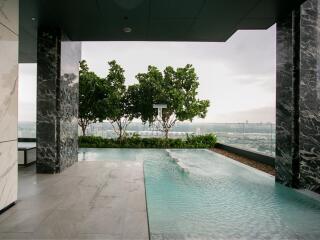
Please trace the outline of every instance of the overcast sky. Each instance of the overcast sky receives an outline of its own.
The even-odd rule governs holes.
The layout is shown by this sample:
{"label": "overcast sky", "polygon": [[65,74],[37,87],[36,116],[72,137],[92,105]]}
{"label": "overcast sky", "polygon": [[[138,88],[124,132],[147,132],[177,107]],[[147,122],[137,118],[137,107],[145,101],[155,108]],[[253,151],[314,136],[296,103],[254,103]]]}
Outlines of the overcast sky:
{"label": "overcast sky", "polygon": [[[125,69],[126,81],[128,85],[136,82],[135,75],[140,72],[145,72],[148,65],[153,65],[162,70],[167,66],[182,67],[189,63],[194,66],[198,75],[200,84],[199,91],[199,98],[210,100],[211,104],[205,122],[243,122],[247,120],[251,122],[275,122],[275,96],[276,50],[275,25],[267,30],[238,31],[225,43],[196,43],[174,42],[82,42],[82,59],[87,60],[90,69],[102,77],[107,75],[107,62],[114,59]],[[35,64],[21,64],[19,72],[19,121],[35,121],[36,69]]]}

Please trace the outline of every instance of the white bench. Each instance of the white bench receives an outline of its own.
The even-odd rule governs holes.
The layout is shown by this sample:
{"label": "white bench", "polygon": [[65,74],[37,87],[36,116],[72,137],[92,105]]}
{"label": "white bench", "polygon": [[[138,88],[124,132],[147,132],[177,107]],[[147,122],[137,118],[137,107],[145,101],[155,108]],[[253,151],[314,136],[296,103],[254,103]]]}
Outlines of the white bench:
{"label": "white bench", "polygon": [[36,143],[34,142],[18,142],[18,165],[21,166],[28,166],[35,162],[36,160]]}

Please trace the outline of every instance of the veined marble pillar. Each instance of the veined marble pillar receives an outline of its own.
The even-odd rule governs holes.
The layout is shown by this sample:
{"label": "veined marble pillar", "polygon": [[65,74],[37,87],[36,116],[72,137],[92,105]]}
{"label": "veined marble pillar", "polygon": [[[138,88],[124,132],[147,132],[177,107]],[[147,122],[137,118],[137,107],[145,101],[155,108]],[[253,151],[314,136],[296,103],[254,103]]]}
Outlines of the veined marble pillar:
{"label": "veined marble pillar", "polygon": [[277,108],[276,151],[276,180],[288,186],[299,188],[305,188],[320,193],[320,1],[316,0],[308,0],[303,4],[288,17],[278,22],[277,27]]}
{"label": "veined marble pillar", "polygon": [[276,180],[288,186],[294,186],[294,176],[293,172],[294,166],[293,154],[294,144],[293,134],[294,128],[294,104],[293,100],[295,97],[293,85],[293,73],[294,65],[293,56],[294,52],[293,45],[293,14],[277,23],[277,44],[276,57],[277,61],[276,86],[276,159],[275,163],[276,171]]}
{"label": "veined marble pillar", "polygon": [[46,28],[40,27],[38,31],[38,52],[37,56],[38,62],[38,73],[37,104],[37,173],[57,173],[70,166],[77,161],[78,139],[78,125],[77,121],[78,113],[78,102],[79,62],[81,58],[81,43],[69,41],[60,29]]}
{"label": "veined marble pillar", "polygon": [[310,0],[302,4],[300,18],[300,67],[299,110],[300,114],[299,133],[300,174],[300,186],[320,193],[320,0]]}
{"label": "veined marble pillar", "polygon": [[18,87],[18,18],[19,0],[0,0],[0,211],[16,201],[17,199],[17,141],[18,97],[17,93]]}

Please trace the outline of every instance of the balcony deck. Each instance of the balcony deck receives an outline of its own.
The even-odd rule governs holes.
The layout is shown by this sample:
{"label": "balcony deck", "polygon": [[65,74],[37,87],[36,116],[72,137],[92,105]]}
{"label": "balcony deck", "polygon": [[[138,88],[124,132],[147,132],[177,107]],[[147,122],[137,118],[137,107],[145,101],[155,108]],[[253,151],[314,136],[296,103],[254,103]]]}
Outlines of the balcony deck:
{"label": "balcony deck", "polygon": [[35,174],[35,166],[19,169],[19,195],[18,200],[14,206],[0,215],[0,239],[137,239],[141,240],[148,239],[148,225],[145,198],[145,194],[142,162],[111,161],[79,162],[67,169],[63,173],[54,175]]}

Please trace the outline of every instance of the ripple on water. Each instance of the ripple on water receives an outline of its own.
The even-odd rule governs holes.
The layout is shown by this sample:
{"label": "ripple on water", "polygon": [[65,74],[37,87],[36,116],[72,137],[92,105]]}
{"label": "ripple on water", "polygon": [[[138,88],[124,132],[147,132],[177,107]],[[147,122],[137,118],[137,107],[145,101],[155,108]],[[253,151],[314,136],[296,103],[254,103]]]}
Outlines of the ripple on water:
{"label": "ripple on water", "polygon": [[[320,239],[320,203],[286,187],[274,183],[274,179],[263,175],[226,160],[218,155],[202,150],[171,150],[170,155],[166,154],[160,155],[146,159],[144,164],[148,206],[149,223],[152,239],[281,239],[306,239]],[[188,167],[189,174],[182,173],[179,168],[169,157],[173,156]]]}

